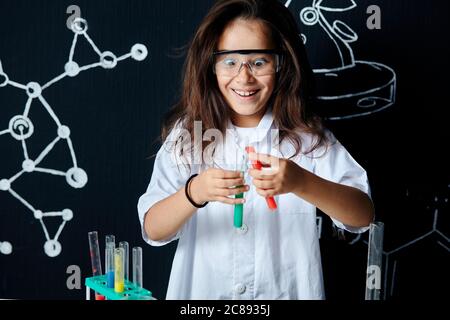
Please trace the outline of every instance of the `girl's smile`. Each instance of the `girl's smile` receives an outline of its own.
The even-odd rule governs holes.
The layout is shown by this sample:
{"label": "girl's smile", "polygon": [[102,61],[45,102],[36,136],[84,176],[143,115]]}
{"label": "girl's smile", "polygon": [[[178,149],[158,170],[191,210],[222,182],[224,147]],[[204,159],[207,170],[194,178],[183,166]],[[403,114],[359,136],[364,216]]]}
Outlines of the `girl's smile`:
{"label": "girl's smile", "polygon": [[242,89],[244,90],[236,89],[232,89],[232,91],[236,94],[244,101],[251,101],[255,99],[255,95],[256,95],[261,91],[258,89],[246,89],[248,90]]}

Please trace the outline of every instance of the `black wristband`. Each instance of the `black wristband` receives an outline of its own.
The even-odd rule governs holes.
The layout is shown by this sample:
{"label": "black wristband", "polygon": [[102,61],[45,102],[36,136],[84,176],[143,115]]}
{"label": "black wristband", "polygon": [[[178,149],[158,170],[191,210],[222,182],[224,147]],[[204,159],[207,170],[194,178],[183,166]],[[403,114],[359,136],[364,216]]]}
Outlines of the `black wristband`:
{"label": "black wristband", "polygon": [[203,203],[205,204],[200,205],[196,204],[190,196],[188,191],[190,183],[191,183],[192,179],[198,175],[199,174],[193,174],[187,181],[185,185],[185,194],[187,198],[192,205],[197,208],[201,208],[205,207],[208,203],[208,202]]}

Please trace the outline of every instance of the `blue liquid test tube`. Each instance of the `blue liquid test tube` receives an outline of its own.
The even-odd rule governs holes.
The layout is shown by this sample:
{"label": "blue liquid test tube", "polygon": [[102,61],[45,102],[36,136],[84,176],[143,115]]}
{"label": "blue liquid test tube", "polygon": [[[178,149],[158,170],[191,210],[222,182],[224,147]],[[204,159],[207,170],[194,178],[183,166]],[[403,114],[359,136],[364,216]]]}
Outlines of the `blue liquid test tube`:
{"label": "blue liquid test tube", "polygon": [[140,247],[133,247],[132,252],[133,275],[133,284],[138,288],[142,288],[143,286],[143,275],[142,271],[143,269],[142,252],[142,248]]}
{"label": "blue liquid test tube", "polygon": [[127,241],[121,241],[123,242],[119,242],[119,248],[123,248],[124,250],[124,277],[125,281],[129,281],[129,245]]}
{"label": "blue liquid test tube", "polygon": [[106,235],[105,240],[106,244],[110,243],[114,243],[113,244],[115,248],[115,236],[113,235]]}
{"label": "blue liquid test tube", "polygon": [[107,281],[107,287],[110,288],[114,288],[114,257],[115,241],[115,237],[112,235],[108,235],[106,236],[105,257],[105,270]]}

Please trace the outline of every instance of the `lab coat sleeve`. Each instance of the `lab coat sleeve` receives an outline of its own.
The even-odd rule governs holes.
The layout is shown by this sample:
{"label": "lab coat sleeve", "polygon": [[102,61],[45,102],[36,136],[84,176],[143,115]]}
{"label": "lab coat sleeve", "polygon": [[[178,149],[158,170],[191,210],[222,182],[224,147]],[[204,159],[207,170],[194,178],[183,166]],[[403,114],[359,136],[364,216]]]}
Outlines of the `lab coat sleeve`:
{"label": "lab coat sleeve", "polygon": [[[337,183],[357,188],[371,197],[370,188],[366,171],[358,164],[350,154],[334,136],[331,132],[327,132],[331,142],[326,149],[324,147],[316,150],[315,155],[315,160],[314,173],[319,176],[327,180]],[[331,218],[333,222],[337,227],[353,233],[362,233],[368,230],[369,226],[359,228],[346,225],[336,219]]]}
{"label": "lab coat sleeve", "polygon": [[190,169],[185,165],[178,163],[172,148],[170,146],[169,140],[173,141],[170,134],[169,137],[157,153],[150,182],[146,191],[139,199],[137,208],[142,231],[143,239],[149,244],[153,246],[162,246],[178,239],[181,235],[183,231],[183,227],[173,236],[162,241],[155,241],[149,238],[145,231],[144,224],[145,217],[149,209],[156,203],[175,193],[181,188],[182,188],[190,175]]}

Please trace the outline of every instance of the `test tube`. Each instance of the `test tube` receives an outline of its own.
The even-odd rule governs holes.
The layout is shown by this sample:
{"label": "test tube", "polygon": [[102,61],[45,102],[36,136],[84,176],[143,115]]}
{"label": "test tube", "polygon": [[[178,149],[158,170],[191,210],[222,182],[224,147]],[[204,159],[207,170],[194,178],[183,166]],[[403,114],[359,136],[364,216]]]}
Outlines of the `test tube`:
{"label": "test tube", "polygon": [[123,241],[119,243],[119,247],[124,249],[124,260],[123,258],[124,264],[124,277],[125,281],[129,281],[129,245],[127,241]]}
{"label": "test tube", "polygon": [[112,235],[108,235],[107,234],[105,244],[106,242],[105,251],[105,269],[107,281],[107,287],[110,288],[114,288],[114,259],[115,241],[115,237]]}
{"label": "test tube", "polygon": [[[240,203],[234,205],[234,216],[233,223],[235,228],[241,228],[243,223],[244,204]],[[247,158],[245,154],[244,154],[242,159],[241,160],[242,163],[240,164],[242,173],[244,176],[247,170]],[[243,199],[244,197],[244,193],[240,193],[235,195],[235,199]],[[236,188],[240,187],[242,186],[236,186]]]}
{"label": "test tube", "polygon": [[142,248],[140,247],[133,247],[132,252],[133,275],[133,284],[138,288],[142,288],[143,286],[143,275],[142,271],[143,269],[142,252]]}
{"label": "test tube", "polygon": [[115,270],[114,281],[114,291],[119,293],[124,292],[124,248],[120,247],[119,248],[115,248],[114,253]]}
{"label": "test tube", "polygon": [[[243,204],[241,203],[234,205],[234,227],[239,228],[241,228],[243,223]],[[244,196],[243,192],[238,194],[236,194],[235,197],[237,199],[242,199]]]}
{"label": "test tube", "polygon": [[[98,239],[98,235],[97,231],[93,231],[88,233],[89,244],[90,250],[91,263],[92,271],[93,276],[99,276],[103,274],[102,269],[100,251]],[[104,300],[104,296],[101,295],[97,293],[95,293],[95,299],[98,300]]]}
{"label": "test tube", "polygon": [[[277,209],[277,205],[274,197],[266,197],[266,201],[267,205],[270,210],[274,211]],[[258,160],[252,160],[252,166],[253,168],[258,170],[262,170],[263,166],[261,162]],[[245,148],[247,153],[254,153],[256,152],[253,146],[248,146]]]}
{"label": "test tube", "polygon": [[98,235],[97,231],[93,231],[88,233],[90,252],[92,270],[93,276],[97,276],[102,275],[102,270],[100,252],[98,239]]}
{"label": "test tube", "polygon": [[113,243],[115,248],[115,236],[113,235],[106,235],[105,240],[106,243]]}
{"label": "test tube", "polygon": [[380,300],[381,284],[382,262],[383,246],[384,228],[384,224],[381,222],[375,222],[370,224],[368,250],[367,271],[365,300]]}

